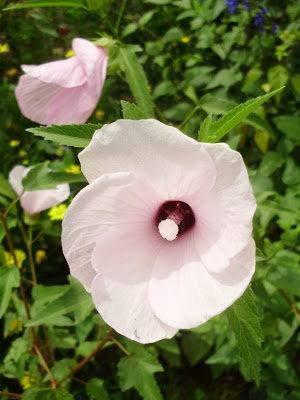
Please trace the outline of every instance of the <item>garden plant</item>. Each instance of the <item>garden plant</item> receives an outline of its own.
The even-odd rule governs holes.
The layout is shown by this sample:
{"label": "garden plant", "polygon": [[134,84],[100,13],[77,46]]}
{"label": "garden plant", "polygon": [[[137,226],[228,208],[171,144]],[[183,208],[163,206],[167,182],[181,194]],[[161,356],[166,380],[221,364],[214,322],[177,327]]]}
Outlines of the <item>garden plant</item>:
{"label": "garden plant", "polygon": [[32,0],[14,1],[0,0],[0,147],[1,161],[0,184],[0,398],[31,400],[139,400],[300,400],[299,356],[300,336],[300,149],[300,2],[296,0]]}

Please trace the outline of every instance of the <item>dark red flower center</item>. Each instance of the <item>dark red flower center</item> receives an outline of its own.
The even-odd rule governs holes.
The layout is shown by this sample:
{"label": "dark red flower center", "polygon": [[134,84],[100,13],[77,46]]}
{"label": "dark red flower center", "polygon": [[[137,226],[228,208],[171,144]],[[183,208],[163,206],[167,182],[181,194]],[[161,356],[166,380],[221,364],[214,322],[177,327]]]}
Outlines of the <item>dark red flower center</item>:
{"label": "dark red flower center", "polygon": [[195,222],[195,218],[193,212],[191,208],[187,203],[180,201],[168,201],[163,203],[159,209],[157,214],[156,221],[158,227],[162,221],[169,220],[173,221],[178,227],[178,231],[177,236],[183,233],[189,229],[193,226]]}

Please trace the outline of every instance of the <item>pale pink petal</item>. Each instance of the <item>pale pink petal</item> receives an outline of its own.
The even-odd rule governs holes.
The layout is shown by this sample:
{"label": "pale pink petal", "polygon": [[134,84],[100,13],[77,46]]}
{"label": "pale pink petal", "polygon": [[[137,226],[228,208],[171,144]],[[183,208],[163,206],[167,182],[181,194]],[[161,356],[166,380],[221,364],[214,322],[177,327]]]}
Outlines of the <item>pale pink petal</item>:
{"label": "pale pink petal", "polygon": [[[102,318],[118,332],[133,340],[143,343],[151,343],[162,339],[174,337],[178,329],[167,325],[160,321],[153,312],[150,306],[148,296],[148,282],[138,282],[134,285],[125,282],[115,281],[100,274],[94,280],[92,286],[92,296],[96,307]],[[143,268],[142,264],[139,268]]]}
{"label": "pale pink petal", "polygon": [[78,87],[67,89],[63,88],[51,99],[49,101],[47,105],[46,122],[49,126],[52,122],[59,125],[74,124],[81,124],[85,123],[97,105],[100,94],[96,99],[92,95],[90,98],[87,88],[87,83]]}
{"label": "pale pink petal", "polygon": [[[47,106],[50,101],[58,94],[61,89],[59,86],[48,83],[43,82],[39,80],[28,75],[24,75],[20,77],[17,87],[16,86],[15,93],[19,107],[23,115],[29,119],[33,121],[37,122],[41,124],[47,124],[51,123],[47,120]],[[55,124],[55,121],[50,122]]]}
{"label": "pale pink petal", "polygon": [[[75,198],[66,212],[63,222],[62,244],[64,253],[72,273],[83,276],[81,282],[88,290],[92,279],[88,279],[78,270],[88,268],[91,275],[96,276],[94,270],[105,272],[105,268],[110,270],[111,274],[120,269],[120,259],[130,259],[129,254],[132,254],[132,246],[136,251],[136,237],[135,232],[144,234],[141,240],[146,236],[150,238],[146,244],[153,249],[153,239],[160,243],[163,239],[159,235],[155,222],[156,212],[161,201],[156,195],[151,186],[137,178],[133,174],[125,173],[105,174],[83,189]],[[128,239],[128,232],[130,228],[133,245],[122,252],[113,248],[117,234],[123,238],[125,244]],[[93,251],[94,262],[92,267],[91,260]],[[108,251],[108,256],[104,259],[103,254]],[[124,245],[118,243],[118,248]],[[97,262],[97,255],[99,251],[100,253]]]}
{"label": "pale pink petal", "polygon": [[197,242],[197,249],[202,261],[209,271],[214,272],[220,272],[229,265],[229,258],[237,254],[248,244],[252,229],[252,220],[256,207],[256,203],[245,166],[241,156],[238,152],[232,150],[225,144],[203,144],[215,163],[217,173],[217,177],[213,187],[207,195],[206,199],[201,198],[201,190],[193,195],[189,200],[189,204],[193,210],[196,210],[196,228],[199,239]]}
{"label": "pale pink petal", "polygon": [[37,213],[55,206],[61,203],[67,199],[70,195],[70,189],[68,184],[61,184],[57,185],[56,189],[41,190],[33,191],[25,191],[23,195],[21,196],[20,203],[23,209],[29,214]]}
{"label": "pale pink petal", "polygon": [[185,198],[196,191],[202,193],[201,198],[207,195],[214,183],[216,175],[214,165],[210,156],[202,145],[184,135],[174,127],[167,126],[156,120],[149,119],[136,121],[128,120],[120,120],[108,125],[95,132],[91,142],[79,155],[82,170],[89,182],[106,173],[126,171],[135,173],[152,182],[160,193],[164,196],[164,202],[171,199],[185,201]]}
{"label": "pale pink petal", "polygon": [[22,182],[23,177],[25,176],[28,169],[28,168],[25,167],[20,165],[17,165],[10,171],[8,176],[8,180],[13,189],[17,195],[18,196],[22,193],[23,189]]}
{"label": "pale pink petal", "polygon": [[69,88],[80,86],[84,84],[87,80],[87,73],[84,67],[77,57],[72,57],[64,60],[54,61],[39,65],[21,65],[22,70],[30,76],[39,80],[45,83],[49,83],[57,85],[62,87]]}
{"label": "pale pink petal", "polygon": [[158,257],[153,270],[149,293],[151,305],[156,316],[168,325],[180,328],[192,328],[204,323],[209,319],[221,313],[239,298],[247,288],[255,269],[255,245],[251,237],[248,245],[230,261],[229,267],[224,271],[218,274],[209,273],[202,263],[196,260],[196,251],[195,244],[190,241],[188,246],[182,247],[178,246],[170,251],[164,247]]}

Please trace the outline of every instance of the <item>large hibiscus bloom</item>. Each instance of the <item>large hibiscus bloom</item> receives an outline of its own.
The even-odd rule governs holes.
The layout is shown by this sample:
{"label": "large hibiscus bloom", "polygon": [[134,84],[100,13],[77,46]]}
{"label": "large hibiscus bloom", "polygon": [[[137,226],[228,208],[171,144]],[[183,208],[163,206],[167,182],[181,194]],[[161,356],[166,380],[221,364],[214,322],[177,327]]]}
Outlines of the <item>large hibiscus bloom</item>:
{"label": "large hibiscus bloom", "polygon": [[181,328],[193,328],[222,312],[243,294],[251,279],[255,266],[255,245],[251,237],[253,216],[256,204],[242,157],[225,144],[213,144],[199,143],[183,134],[177,129],[151,119],[138,121],[119,120],[96,131],[90,144],[79,154],[82,170],[89,183],[75,198],[66,213],[63,223],[63,250],[73,276],[77,278],[91,294],[96,307],[105,321],[120,333],[134,340],[145,343],[171,337]]}
{"label": "large hibiscus bloom", "polygon": [[106,75],[107,63],[107,56],[105,50],[101,47],[97,47],[87,40],[79,38],[72,40],[72,46],[75,56],[64,60],[50,62],[40,65],[22,65],[21,68],[26,74],[20,77],[15,93],[20,108],[24,116],[31,120],[45,125],[58,124],[81,124],[86,122],[96,106],[99,100]]}

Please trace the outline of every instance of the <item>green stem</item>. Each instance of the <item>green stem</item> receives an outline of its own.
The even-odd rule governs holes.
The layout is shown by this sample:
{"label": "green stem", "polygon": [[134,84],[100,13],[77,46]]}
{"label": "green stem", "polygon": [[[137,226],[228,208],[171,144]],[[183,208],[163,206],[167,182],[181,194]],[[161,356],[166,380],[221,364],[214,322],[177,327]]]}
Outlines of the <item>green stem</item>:
{"label": "green stem", "polygon": [[118,18],[116,24],[115,30],[116,36],[118,36],[118,32],[120,23],[125,7],[127,0],[123,0],[123,1],[120,12],[118,16]]}
{"label": "green stem", "polygon": [[12,208],[20,199],[24,192],[24,189],[21,194],[12,202],[4,214],[5,217],[5,219]]}
{"label": "green stem", "polygon": [[30,267],[32,278],[33,283],[34,281],[34,286],[38,285],[37,284],[37,281],[35,268],[33,256],[32,251],[32,228],[33,227],[29,226],[28,235],[28,239],[22,223],[19,219],[18,221],[18,224],[21,232],[27,249],[29,260]]}
{"label": "green stem", "polygon": [[130,358],[132,357],[130,353],[123,347],[121,343],[117,341],[118,340],[113,337],[111,337],[111,339],[120,349],[122,351],[126,354],[126,356]]}
{"label": "green stem", "polygon": [[179,126],[178,129],[181,129],[186,123],[194,114],[197,110],[201,108],[201,106],[197,105],[199,106],[196,106],[193,110],[184,120]]}

